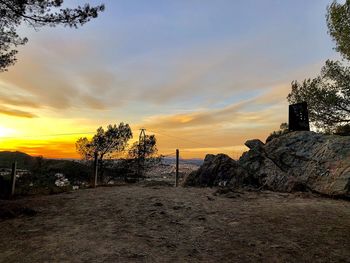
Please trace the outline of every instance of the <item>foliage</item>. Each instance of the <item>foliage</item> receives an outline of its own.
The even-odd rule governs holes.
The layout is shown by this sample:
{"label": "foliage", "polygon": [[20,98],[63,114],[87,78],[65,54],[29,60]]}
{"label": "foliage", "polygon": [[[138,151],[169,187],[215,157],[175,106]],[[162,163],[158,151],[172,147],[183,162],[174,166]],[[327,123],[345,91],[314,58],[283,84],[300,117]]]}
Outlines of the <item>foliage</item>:
{"label": "foliage", "polygon": [[[16,181],[16,195],[27,195],[48,194],[52,194],[70,191],[72,185],[77,185],[82,186],[82,184],[87,183],[92,172],[89,166],[82,162],[73,160],[66,160],[46,159],[40,156],[38,157],[33,157],[20,152],[0,152],[0,163],[3,167],[0,171],[9,173],[4,176],[0,176],[0,198],[6,198],[9,196],[11,179],[10,170],[13,161],[17,160],[17,167],[19,170],[27,170],[27,172],[21,171],[21,175]],[[57,172],[63,174],[69,181],[71,185],[62,186],[59,187],[55,185],[56,177]]]}
{"label": "foliage", "polygon": [[289,132],[289,128],[287,123],[281,123],[280,128],[278,131],[274,131],[267,137],[266,142],[267,143],[274,139],[279,137]]}
{"label": "foliage", "polygon": [[336,50],[342,54],[344,58],[350,60],[350,0],[346,0],[345,4],[341,4],[335,1],[330,5],[328,7],[326,16],[329,33],[333,39],[336,43]]}
{"label": "foliage", "polygon": [[139,141],[134,143],[130,149],[128,155],[129,159],[133,160],[131,164],[136,174],[140,176],[144,175],[145,172],[152,167],[157,164],[161,161],[161,157],[157,156],[156,155],[158,151],[157,146],[157,141],[155,135],[145,135],[145,137],[140,137]]}
{"label": "foliage", "polygon": [[334,130],[337,126],[346,124],[350,122],[350,68],[338,62],[327,60],[321,71],[320,75],[313,79],[307,79],[300,83],[296,81],[292,82],[292,89],[287,98],[290,103],[297,103],[306,101],[308,105],[309,115],[310,121],[318,128],[326,130]]}
{"label": "foliage", "polygon": [[139,176],[137,172],[137,170],[138,164],[137,159],[118,159],[118,160],[114,162],[109,165],[106,165],[105,174],[105,179],[107,179],[107,183],[111,181],[111,180],[115,181],[116,180],[124,180],[124,182],[136,182]]}
{"label": "foliage", "polygon": [[85,137],[79,139],[76,143],[76,148],[77,152],[81,155],[82,159],[87,160],[93,160],[96,153],[99,160],[101,160],[107,156],[112,156],[117,153],[125,150],[127,143],[132,137],[132,132],[130,127],[128,124],[120,123],[118,127],[116,124],[112,125],[108,125],[106,131],[101,127],[98,128],[96,133],[91,140],[90,140]]}
{"label": "foliage", "polygon": [[98,160],[100,175],[101,178],[103,174],[104,160],[107,158],[112,158],[117,154],[122,152],[126,149],[128,141],[132,138],[132,132],[130,127],[128,124],[120,123],[118,127],[116,124],[108,126],[106,131],[101,127],[98,128],[96,133],[91,140],[90,140],[85,137],[79,139],[76,143],[76,150],[84,160],[93,160],[96,156]]}
{"label": "foliage", "polygon": [[146,158],[154,156],[158,151],[156,144],[157,143],[155,135],[146,135],[145,138],[140,138],[142,139],[138,142],[134,142],[134,143],[129,150],[128,154],[130,158],[142,158],[140,157]]}
{"label": "foliage", "polygon": [[46,160],[44,164],[45,169],[43,173],[50,174],[62,173],[70,182],[72,184],[78,184],[78,185],[82,182],[88,182],[90,177],[92,173],[92,171],[91,167],[84,163],[73,160]]}
{"label": "foliage", "polygon": [[88,4],[74,8],[60,8],[65,0],[0,0],[0,72],[6,70],[8,66],[13,65],[16,61],[17,47],[26,43],[29,39],[20,37],[17,33],[17,28],[24,23],[33,27],[36,29],[43,26],[49,26],[53,27],[57,25],[67,26],[76,28],[97,17],[99,12],[104,11],[104,5],[100,5],[92,7]]}

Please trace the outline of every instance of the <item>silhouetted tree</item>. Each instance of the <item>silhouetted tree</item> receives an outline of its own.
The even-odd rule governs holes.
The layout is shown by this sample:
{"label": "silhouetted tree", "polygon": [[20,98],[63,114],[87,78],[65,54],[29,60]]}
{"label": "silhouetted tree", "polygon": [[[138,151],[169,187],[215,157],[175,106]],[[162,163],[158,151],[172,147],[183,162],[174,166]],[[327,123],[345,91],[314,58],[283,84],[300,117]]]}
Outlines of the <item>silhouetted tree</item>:
{"label": "silhouetted tree", "polygon": [[329,5],[327,9],[327,15],[326,15],[329,32],[333,39],[336,43],[336,50],[342,54],[346,59],[350,60],[350,0],[346,0],[345,4],[341,4],[336,1]]}
{"label": "silhouetted tree", "polygon": [[104,5],[100,5],[92,7],[88,4],[74,8],[60,8],[65,0],[0,0],[0,72],[6,70],[8,66],[13,65],[16,61],[16,56],[17,52],[16,47],[20,45],[24,45],[29,39],[20,37],[17,33],[17,28],[23,23],[30,25],[36,29],[43,26],[51,26],[62,25],[76,28],[92,19],[97,17],[99,12],[104,10]]}
{"label": "silhouetted tree", "polygon": [[322,69],[320,75],[313,79],[308,79],[300,83],[296,81],[292,82],[292,89],[287,98],[290,103],[296,103],[304,101],[308,102],[309,117],[311,122],[318,128],[332,131],[338,126],[350,123],[350,68],[345,66],[338,62],[327,60],[325,65]]}
{"label": "silhouetted tree", "polygon": [[145,140],[141,139],[141,141],[135,142],[134,143],[130,148],[128,154],[130,158],[138,158],[142,157],[147,158],[154,156],[158,151],[156,144],[157,142],[155,135],[146,135]]}
{"label": "silhouetted tree", "polygon": [[104,173],[103,172],[103,162],[105,158],[114,156],[117,153],[124,151],[127,146],[128,141],[132,138],[132,132],[130,126],[127,124],[121,123],[117,126],[116,124],[108,126],[106,131],[101,127],[98,128],[96,133],[91,140],[90,140],[85,137],[79,139],[76,143],[76,150],[84,160],[93,160],[96,153],[97,154],[99,165],[100,174]]}
{"label": "silhouetted tree", "polygon": [[152,167],[161,161],[161,157],[156,155],[158,151],[157,146],[157,141],[155,135],[147,135],[143,138],[141,137],[139,141],[134,143],[130,148],[128,155],[130,159],[134,160],[132,163],[134,168],[139,176],[142,176],[146,170]]}

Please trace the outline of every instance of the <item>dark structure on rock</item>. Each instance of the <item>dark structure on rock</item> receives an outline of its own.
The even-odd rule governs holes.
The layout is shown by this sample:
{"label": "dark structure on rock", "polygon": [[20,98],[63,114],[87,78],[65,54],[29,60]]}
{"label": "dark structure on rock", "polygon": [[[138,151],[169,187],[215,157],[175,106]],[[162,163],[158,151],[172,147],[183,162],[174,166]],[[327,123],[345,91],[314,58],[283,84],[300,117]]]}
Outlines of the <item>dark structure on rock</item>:
{"label": "dark structure on rock", "polygon": [[301,102],[303,103],[300,103],[289,105],[289,130],[292,131],[310,131],[309,121],[307,103],[305,102]]}

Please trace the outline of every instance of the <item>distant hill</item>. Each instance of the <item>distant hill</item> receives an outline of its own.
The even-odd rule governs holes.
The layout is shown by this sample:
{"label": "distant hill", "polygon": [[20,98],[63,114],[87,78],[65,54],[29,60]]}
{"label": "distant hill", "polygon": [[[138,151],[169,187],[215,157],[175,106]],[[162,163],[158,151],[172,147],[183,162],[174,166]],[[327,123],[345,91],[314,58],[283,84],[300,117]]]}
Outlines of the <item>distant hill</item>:
{"label": "distant hill", "polygon": [[35,157],[33,157],[25,153],[17,151],[15,152],[5,151],[1,151],[0,154],[0,168],[9,168],[11,167],[13,162],[17,160],[17,167],[20,169],[28,169],[33,166],[33,165],[35,161]]}

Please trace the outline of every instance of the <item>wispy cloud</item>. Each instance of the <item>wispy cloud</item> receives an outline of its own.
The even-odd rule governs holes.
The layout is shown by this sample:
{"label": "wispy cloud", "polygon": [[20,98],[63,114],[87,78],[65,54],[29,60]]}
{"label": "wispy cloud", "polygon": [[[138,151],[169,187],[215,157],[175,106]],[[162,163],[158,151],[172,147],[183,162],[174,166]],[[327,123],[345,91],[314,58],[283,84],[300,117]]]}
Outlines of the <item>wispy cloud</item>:
{"label": "wispy cloud", "polygon": [[9,116],[14,117],[29,118],[33,118],[38,117],[35,114],[28,112],[20,110],[8,108],[4,106],[3,105],[0,109],[0,114],[8,115]]}

